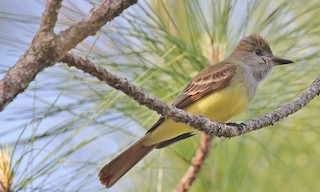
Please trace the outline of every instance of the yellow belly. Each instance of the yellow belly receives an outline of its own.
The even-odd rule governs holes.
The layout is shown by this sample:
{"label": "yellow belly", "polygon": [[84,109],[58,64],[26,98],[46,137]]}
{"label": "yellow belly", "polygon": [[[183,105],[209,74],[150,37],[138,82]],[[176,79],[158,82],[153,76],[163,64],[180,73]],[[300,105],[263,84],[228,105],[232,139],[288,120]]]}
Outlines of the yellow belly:
{"label": "yellow belly", "polygon": [[[214,121],[221,122],[225,122],[245,110],[249,103],[249,97],[247,93],[247,90],[243,84],[235,85],[231,83],[223,89],[212,93],[200,99],[194,103],[190,105],[183,110],[194,114],[198,114],[206,117]],[[162,142],[168,140],[185,133],[193,132],[197,132],[199,131],[186,125],[182,123],[177,123],[170,119],[168,119],[162,123],[152,132],[148,135],[144,143],[146,145],[150,145]]]}

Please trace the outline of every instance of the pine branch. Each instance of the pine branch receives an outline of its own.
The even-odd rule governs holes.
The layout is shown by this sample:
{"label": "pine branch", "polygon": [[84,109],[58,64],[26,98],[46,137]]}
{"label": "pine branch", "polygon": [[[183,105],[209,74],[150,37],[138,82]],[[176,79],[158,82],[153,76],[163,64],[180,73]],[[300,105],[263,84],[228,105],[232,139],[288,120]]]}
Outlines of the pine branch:
{"label": "pine branch", "polygon": [[320,93],[320,75],[316,78],[309,88],[308,88],[298,97],[292,101],[271,112],[259,117],[257,117],[240,124],[230,123],[218,123],[201,116],[188,113],[181,109],[179,109],[169,105],[147,93],[145,93],[138,87],[130,83],[127,79],[111,73],[104,68],[98,65],[96,65],[87,59],[82,58],[71,54],[67,54],[61,61],[67,63],[70,67],[73,66],[105,82],[112,87],[125,93],[141,105],[144,105],[150,109],[155,111],[159,114],[172,119],[177,122],[183,123],[208,134],[207,135],[231,138],[237,136],[272,125],[276,122],[296,112],[305,106]]}
{"label": "pine branch", "polygon": [[174,121],[185,123],[204,132],[202,136],[201,143],[191,164],[188,170],[178,184],[174,191],[179,192],[188,191],[198,174],[209,152],[211,140],[212,140],[213,136],[234,137],[271,125],[280,120],[299,110],[309,103],[312,99],[320,93],[320,76],[313,82],[309,88],[304,91],[301,95],[291,102],[263,116],[258,117],[240,124],[228,123],[226,124],[213,122],[201,116],[190,114],[180,109],[168,105],[149,94],[142,91],[141,89],[130,83],[124,78],[111,73],[102,67],[93,63],[90,61],[71,54],[68,54],[61,60],[70,66],[73,66],[105,82],[114,88],[122,91],[140,104],[146,106],[150,109],[156,111],[160,114],[168,118],[172,118]]}
{"label": "pine branch", "polygon": [[46,68],[51,66],[61,59],[67,52],[83,40],[90,35],[94,35],[103,25],[117,16],[124,10],[131,5],[137,2],[137,0],[105,0],[101,5],[96,7],[88,13],[88,15],[78,22],[56,36],[53,32],[53,28],[56,22],[59,9],[61,5],[61,1],[53,1],[49,0],[42,18],[42,23],[40,29],[36,35],[27,51],[23,54],[15,65],[11,68],[0,82],[0,112],[4,109],[6,105],[10,103],[18,94],[24,91],[39,72]]}

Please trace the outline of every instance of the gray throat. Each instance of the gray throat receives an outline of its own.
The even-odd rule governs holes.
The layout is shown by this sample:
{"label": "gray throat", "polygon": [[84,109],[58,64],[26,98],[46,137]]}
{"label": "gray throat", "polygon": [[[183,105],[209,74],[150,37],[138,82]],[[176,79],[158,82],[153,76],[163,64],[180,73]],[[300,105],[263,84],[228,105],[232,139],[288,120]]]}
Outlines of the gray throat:
{"label": "gray throat", "polygon": [[263,62],[265,63],[259,63],[256,65],[251,67],[253,76],[257,82],[258,83],[259,83],[265,79],[271,72],[273,67],[272,63],[268,62]]}

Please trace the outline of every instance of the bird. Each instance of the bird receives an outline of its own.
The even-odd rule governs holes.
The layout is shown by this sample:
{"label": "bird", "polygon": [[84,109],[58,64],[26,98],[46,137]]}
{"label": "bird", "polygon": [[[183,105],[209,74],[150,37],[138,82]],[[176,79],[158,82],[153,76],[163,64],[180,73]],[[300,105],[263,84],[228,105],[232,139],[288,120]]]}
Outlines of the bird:
{"label": "bird", "polygon": [[[184,110],[190,113],[200,115],[208,118],[213,121],[220,122],[226,122],[246,109],[256,92],[257,88],[261,81],[265,79],[275,66],[293,63],[292,60],[281,58],[274,55],[267,41],[261,36],[256,34],[252,34],[241,39],[230,56],[218,63],[210,65],[197,74],[174,100],[170,105]],[[107,188],[111,187],[125,174],[143,158],[154,149],[160,149],[199,133],[199,131],[182,123],[175,122],[172,119],[161,116],[151,127],[143,137],[104,166],[99,173],[100,182]]]}

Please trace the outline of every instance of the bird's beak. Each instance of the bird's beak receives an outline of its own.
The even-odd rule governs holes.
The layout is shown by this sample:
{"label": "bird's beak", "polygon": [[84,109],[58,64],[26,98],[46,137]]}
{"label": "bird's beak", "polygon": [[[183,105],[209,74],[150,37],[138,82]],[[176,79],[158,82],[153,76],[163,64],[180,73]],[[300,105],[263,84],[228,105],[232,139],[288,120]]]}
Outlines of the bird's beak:
{"label": "bird's beak", "polygon": [[282,58],[276,56],[272,56],[272,61],[274,61],[275,65],[280,65],[294,63],[292,60],[290,60]]}

